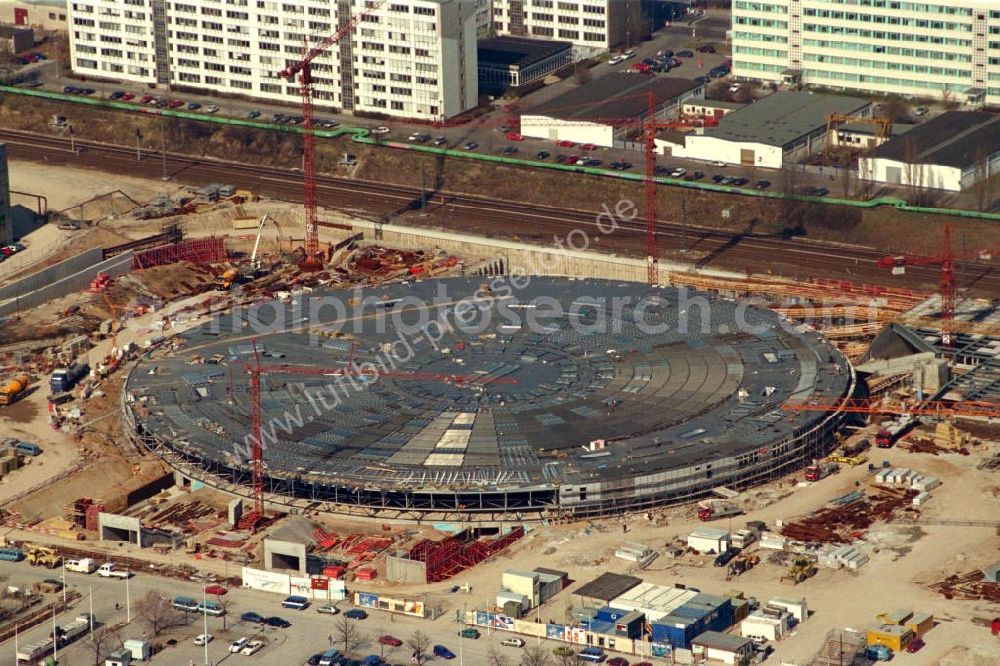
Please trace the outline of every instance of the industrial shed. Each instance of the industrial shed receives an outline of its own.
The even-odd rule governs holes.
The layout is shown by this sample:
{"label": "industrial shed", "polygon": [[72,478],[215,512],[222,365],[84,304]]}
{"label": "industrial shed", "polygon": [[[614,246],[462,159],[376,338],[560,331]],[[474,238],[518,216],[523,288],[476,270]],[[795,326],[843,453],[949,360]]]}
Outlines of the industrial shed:
{"label": "industrial shed", "polygon": [[940,115],[874,149],[859,161],[859,175],[861,179],[881,183],[953,191],[962,191],[1000,172],[1000,115],[981,111],[972,112],[952,111]]}
{"label": "industrial shed", "polygon": [[740,664],[745,663],[753,651],[754,640],[715,631],[706,631],[692,641],[692,652],[696,657],[702,656],[707,660],[715,660],[727,664]]}
{"label": "industrial shed", "polygon": [[704,84],[686,79],[619,72],[607,75],[541,104],[521,116],[521,134],[528,137],[612,147],[623,142],[628,131],[639,128],[648,115],[648,94],[653,93],[655,105],[655,117],[659,120],[678,117],[682,103],[690,99],[704,98]]}
{"label": "industrial shed", "polygon": [[573,602],[575,606],[590,608],[601,608],[606,606],[614,599],[624,594],[633,588],[642,584],[642,580],[635,577],[607,572],[579,588],[573,593]]}
{"label": "industrial shed", "polygon": [[721,117],[717,126],[705,128],[701,133],[695,132],[657,138],[657,147],[663,154],[677,157],[777,169],[785,163],[822,150],[827,132],[828,118],[831,114],[839,114],[865,117],[871,114],[871,105],[868,100],[846,96],[793,91],[783,91],[772,94]]}

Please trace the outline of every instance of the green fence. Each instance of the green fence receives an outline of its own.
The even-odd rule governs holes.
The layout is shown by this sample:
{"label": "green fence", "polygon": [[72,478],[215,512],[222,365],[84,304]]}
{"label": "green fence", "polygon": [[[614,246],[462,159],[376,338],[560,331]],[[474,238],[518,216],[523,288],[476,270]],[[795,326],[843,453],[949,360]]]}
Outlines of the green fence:
{"label": "green fence", "polygon": [[[420,153],[474,160],[512,166],[576,173],[641,182],[646,178],[644,174],[615,171],[608,169],[542,162],[511,157],[382,140],[366,128],[339,127],[334,129],[314,129],[315,136],[323,138],[351,137],[354,142]],[[863,201],[830,197],[819,197],[723,185],[657,177],[656,182],[660,184],[697,190],[773,199],[782,199],[866,209],[888,206],[902,211],[934,215],[952,215],[972,219],[1000,221],[1000,214],[960,209],[923,207],[910,205],[903,200],[893,197],[879,197]],[[303,127],[220,116],[192,111],[145,107],[138,104],[9,86],[0,85],[0,92],[9,93],[144,114],[296,134],[303,134]]]}

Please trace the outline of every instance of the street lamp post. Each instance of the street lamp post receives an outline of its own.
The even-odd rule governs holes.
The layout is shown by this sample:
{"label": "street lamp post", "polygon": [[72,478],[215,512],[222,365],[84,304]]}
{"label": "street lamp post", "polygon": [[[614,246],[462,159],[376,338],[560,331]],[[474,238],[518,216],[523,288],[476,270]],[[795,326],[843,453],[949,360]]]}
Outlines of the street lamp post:
{"label": "street lamp post", "polygon": [[203,586],[203,601],[202,605],[203,613],[203,627],[204,649],[205,666],[209,666],[208,643],[207,607],[206,598],[206,593]]}
{"label": "street lamp post", "polygon": [[56,621],[56,608],[54,604],[52,607],[52,623],[53,643],[54,651],[53,655],[56,662],[58,662],[58,651],[59,645]]}
{"label": "street lamp post", "polygon": [[130,576],[130,570],[126,567],[126,576],[125,580],[126,584],[126,605],[127,623],[131,623],[130,600],[129,582]]}

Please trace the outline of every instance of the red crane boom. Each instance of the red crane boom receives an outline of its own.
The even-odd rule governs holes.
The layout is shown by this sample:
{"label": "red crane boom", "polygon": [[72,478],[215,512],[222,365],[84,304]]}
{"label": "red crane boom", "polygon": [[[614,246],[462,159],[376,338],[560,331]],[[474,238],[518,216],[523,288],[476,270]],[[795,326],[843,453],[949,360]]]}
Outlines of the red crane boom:
{"label": "red crane boom", "polygon": [[280,365],[262,365],[255,339],[253,345],[253,364],[245,364],[250,375],[250,396],[252,408],[251,439],[251,466],[253,497],[253,508],[239,521],[242,528],[254,530],[264,516],[264,474],[261,397],[261,376],[267,373],[318,376],[341,376],[382,377],[436,381],[467,385],[508,384],[518,383],[516,379],[509,377],[491,377],[473,374],[469,375],[459,375],[443,373],[395,371],[384,371],[376,367],[356,366],[353,362],[353,352],[348,366],[334,369],[308,366]]}
{"label": "red crane boom", "polygon": [[[373,13],[384,4],[385,0],[377,0],[369,3],[365,11],[353,16],[332,35],[328,36],[310,49],[307,36],[304,43],[306,55],[299,61],[289,65],[283,70],[278,72],[278,76],[292,82],[298,77],[302,100],[303,136],[304,208],[305,212],[305,257],[300,266],[301,270],[314,271],[322,270],[325,262],[320,254],[316,210],[315,159],[315,138],[313,124],[313,113],[311,63],[317,57],[352,31],[359,21]],[[351,63],[344,65],[350,67]]]}

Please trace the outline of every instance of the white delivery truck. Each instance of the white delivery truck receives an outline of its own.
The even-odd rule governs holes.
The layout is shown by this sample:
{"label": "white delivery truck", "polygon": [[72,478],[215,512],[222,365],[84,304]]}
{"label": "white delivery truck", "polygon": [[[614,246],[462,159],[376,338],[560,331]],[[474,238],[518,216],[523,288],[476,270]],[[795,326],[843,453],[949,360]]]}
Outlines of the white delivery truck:
{"label": "white delivery truck", "polygon": [[65,563],[65,568],[69,571],[90,574],[97,570],[98,566],[96,560],[89,558],[82,558],[84,559],[68,560]]}

